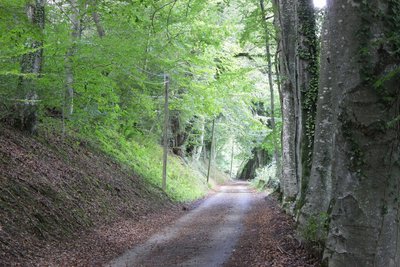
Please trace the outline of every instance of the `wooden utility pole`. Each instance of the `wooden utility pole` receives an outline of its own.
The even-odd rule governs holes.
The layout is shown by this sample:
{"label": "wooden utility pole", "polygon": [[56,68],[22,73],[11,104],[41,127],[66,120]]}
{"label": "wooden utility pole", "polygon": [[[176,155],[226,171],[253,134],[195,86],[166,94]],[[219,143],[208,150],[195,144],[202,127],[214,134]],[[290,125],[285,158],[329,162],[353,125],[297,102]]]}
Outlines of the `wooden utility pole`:
{"label": "wooden utility pole", "polygon": [[166,189],[167,169],[167,165],[168,145],[168,135],[169,109],[168,105],[169,97],[169,77],[166,73],[165,75],[164,73],[165,96],[164,113],[164,121],[163,142],[163,150],[164,148],[163,155],[163,161],[162,186],[162,190],[165,191]]}
{"label": "wooden utility pole", "polygon": [[233,163],[234,157],[234,141],[232,138],[232,144],[231,157],[230,172],[230,178],[232,178]]}
{"label": "wooden utility pole", "polygon": [[215,129],[215,119],[213,119],[212,128],[211,144],[210,151],[209,162],[208,166],[207,179],[207,184],[209,181],[210,173],[213,154],[214,139]]}

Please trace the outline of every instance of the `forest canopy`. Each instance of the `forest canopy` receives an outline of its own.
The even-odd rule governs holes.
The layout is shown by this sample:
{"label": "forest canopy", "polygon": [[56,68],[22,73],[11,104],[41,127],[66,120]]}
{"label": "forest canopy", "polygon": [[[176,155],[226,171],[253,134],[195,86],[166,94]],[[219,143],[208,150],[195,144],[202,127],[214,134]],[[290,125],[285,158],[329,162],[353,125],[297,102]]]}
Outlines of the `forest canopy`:
{"label": "forest canopy", "polygon": [[[198,158],[202,147],[210,149],[210,135],[212,120],[217,119],[216,150],[222,151],[235,144],[236,170],[242,161],[252,157],[252,151],[255,146],[272,146],[265,138],[273,138],[268,123],[270,97],[266,81],[266,61],[264,47],[265,32],[261,22],[261,13],[258,2],[240,1],[231,2],[211,1],[130,1],[60,0],[43,1],[7,0],[0,5],[2,35],[0,41],[2,46],[0,67],[1,83],[1,119],[35,134],[42,124],[54,124],[63,131],[70,129],[91,135],[98,129],[112,130],[127,138],[133,135],[149,135],[157,139],[162,134],[165,75],[169,76],[170,142],[178,154]],[[226,153],[217,153],[219,164],[227,169],[230,163],[230,154]],[[274,36],[274,28],[271,20],[268,24],[268,34]],[[275,114],[279,117],[279,100],[276,96]]]}

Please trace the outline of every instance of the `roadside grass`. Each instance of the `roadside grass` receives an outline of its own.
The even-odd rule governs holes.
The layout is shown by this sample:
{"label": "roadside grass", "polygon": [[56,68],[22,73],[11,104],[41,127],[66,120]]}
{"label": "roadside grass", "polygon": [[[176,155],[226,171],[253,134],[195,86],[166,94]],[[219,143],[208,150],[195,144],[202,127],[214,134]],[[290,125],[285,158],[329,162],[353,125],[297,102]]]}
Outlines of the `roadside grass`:
{"label": "roadside grass", "polygon": [[[84,128],[76,128],[73,122],[66,125],[65,130],[69,136],[73,136],[84,141],[100,150],[102,152],[123,165],[131,169],[145,181],[160,189],[162,181],[162,163],[163,149],[158,143],[156,137],[133,131],[129,131],[129,133],[122,133],[109,127],[96,126]],[[168,197],[177,202],[184,202],[194,200],[202,197],[207,193],[208,189],[229,179],[228,176],[215,168],[212,167],[210,181],[208,185],[206,181],[206,167],[208,163],[202,162],[194,162],[190,161],[186,162],[181,158],[169,153],[167,167],[167,184],[166,193]],[[55,119],[48,118],[40,126],[46,131],[61,133],[60,122]]]}
{"label": "roadside grass", "polygon": [[[160,188],[162,183],[162,160],[163,152],[162,147],[155,142],[154,139],[138,134],[133,135],[128,138],[118,132],[106,129],[96,129],[95,134],[96,138],[100,145],[101,150],[115,159],[119,162],[132,168],[134,172],[153,185]],[[172,199],[179,202],[183,202],[197,199],[205,195],[208,189],[205,177],[198,171],[193,169],[181,159],[169,153],[167,167],[167,186],[166,193]]]}

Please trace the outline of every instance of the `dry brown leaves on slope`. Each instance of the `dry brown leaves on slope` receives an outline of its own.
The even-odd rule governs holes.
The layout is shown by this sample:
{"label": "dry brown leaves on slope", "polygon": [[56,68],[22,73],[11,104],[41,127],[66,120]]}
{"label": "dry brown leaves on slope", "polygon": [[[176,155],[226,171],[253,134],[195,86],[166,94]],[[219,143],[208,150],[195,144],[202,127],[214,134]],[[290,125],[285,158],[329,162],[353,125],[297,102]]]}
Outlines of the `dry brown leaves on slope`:
{"label": "dry brown leaves on slope", "polygon": [[255,199],[251,209],[245,220],[245,231],[232,254],[225,267],[241,267],[245,266],[260,267],[316,267],[320,266],[319,260],[312,256],[295,237],[294,223],[292,219],[286,214],[282,210],[278,205],[277,201],[270,196],[264,197],[260,196]]}

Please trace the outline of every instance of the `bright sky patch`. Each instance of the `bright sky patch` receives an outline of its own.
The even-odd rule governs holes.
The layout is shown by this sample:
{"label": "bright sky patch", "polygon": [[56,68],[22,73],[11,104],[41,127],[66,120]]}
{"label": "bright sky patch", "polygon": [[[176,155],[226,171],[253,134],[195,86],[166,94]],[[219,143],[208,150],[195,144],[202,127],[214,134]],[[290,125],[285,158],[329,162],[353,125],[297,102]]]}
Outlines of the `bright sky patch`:
{"label": "bright sky patch", "polygon": [[326,6],[326,0],[313,0],[314,6],[316,8],[320,8],[318,9],[323,8]]}

